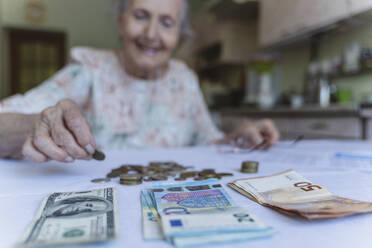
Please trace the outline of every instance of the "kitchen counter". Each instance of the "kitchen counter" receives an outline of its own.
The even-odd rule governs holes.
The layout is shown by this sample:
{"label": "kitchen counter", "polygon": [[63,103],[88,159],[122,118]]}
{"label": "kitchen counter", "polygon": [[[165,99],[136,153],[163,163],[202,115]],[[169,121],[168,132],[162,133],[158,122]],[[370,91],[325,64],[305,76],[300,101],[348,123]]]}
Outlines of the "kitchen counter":
{"label": "kitchen counter", "polygon": [[278,107],[271,109],[256,109],[246,106],[222,108],[217,110],[211,110],[216,113],[220,116],[220,126],[223,131],[228,132],[241,122],[243,119],[257,119],[268,118],[273,120],[281,133],[283,139],[292,139],[302,135],[310,139],[367,139],[372,140],[372,106],[358,105],[334,105],[324,108],[317,106],[305,106],[301,108],[295,109],[288,107]]}

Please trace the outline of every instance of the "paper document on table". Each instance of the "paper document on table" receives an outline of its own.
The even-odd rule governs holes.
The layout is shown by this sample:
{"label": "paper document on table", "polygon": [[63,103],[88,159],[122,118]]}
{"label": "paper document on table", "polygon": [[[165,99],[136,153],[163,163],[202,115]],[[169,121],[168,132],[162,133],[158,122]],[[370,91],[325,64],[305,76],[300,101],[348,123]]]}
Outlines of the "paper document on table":
{"label": "paper document on table", "polygon": [[293,170],[289,170],[284,172],[270,176],[236,180],[228,185],[253,200],[263,205],[274,208],[274,209],[289,215],[298,215],[310,219],[319,219],[336,218],[351,215],[372,212],[372,203],[353,200],[335,196],[322,186],[314,184],[297,173]]}
{"label": "paper document on table", "polygon": [[[231,242],[271,236],[274,232],[272,228],[259,221],[256,217],[244,209],[237,207],[217,180],[208,180],[206,181],[167,185],[168,184],[160,184],[149,190],[143,190],[142,194],[147,196],[142,199],[150,199],[154,206],[160,219],[158,225],[164,235],[166,240],[179,247],[194,245],[199,245],[210,244],[218,242]],[[155,232],[159,232],[155,227],[149,228],[149,224],[144,222],[144,238],[148,237],[152,235],[146,233],[145,229]]]}
{"label": "paper document on table", "polygon": [[322,142],[319,142],[320,146],[318,148],[318,143],[312,141],[313,147],[304,147],[298,146],[288,147],[280,143],[266,151],[258,151],[252,152],[248,155],[246,155],[248,159],[258,161],[262,164],[274,164],[277,166],[285,165],[287,167],[294,167],[300,171],[312,171],[315,169],[328,170],[326,169],[334,170],[338,169],[349,170],[357,170],[372,171],[372,153],[368,147],[369,143],[366,143],[363,147],[361,144],[349,147],[341,146],[336,146],[326,149],[321,146]]}
{"label": "paper document on table", "polygon": [[118,223],[116,193],[114,188],[107,188],[103,189],[82,192],[60,193],[54,193],[45,198],[33,222],[28,228],[23,236],[22,240],[19,244],[19,247],[33,247],[50,246],[79,244],[105,241],[114,238],[118,236]]}

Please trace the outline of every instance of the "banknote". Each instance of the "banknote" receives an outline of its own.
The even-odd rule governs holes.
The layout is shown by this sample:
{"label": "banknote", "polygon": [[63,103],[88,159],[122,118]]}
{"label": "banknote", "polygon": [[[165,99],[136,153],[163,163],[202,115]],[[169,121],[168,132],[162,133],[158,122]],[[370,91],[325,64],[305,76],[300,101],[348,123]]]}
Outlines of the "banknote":
{"label": "banknote", "polygon": [[292,170],[288,170],[281,173],[269,176],[263,177],[236,180],[228,185],[253,200],[261,204],[272,208],[288,215],[298,215],[310,219],[321,219],[336,218],[356,214],[372,212],[372,203],[359,201],[345,198],[334,195],[324,187],[313,183],[296,172]]}
{"label": "banknote", "polygon": [[20,247],[36,247],[49,246],[66,245],[99,242],[105,241],[117,237],[119,232],[117,209],[116,192],[114,188],[107,188],[95,190],[78,192],[60,193],[53,193],[46,197],[42,203],[34,219],[25,232],[17,246]]}
{"label": "banknote", "polygon": [[[157,224],[166,240],[179,247],[227,242],[233,242],[257,238],[270,237],[274,232],[272,228],[259,221],[257,217],[253,215],[246,210],[238,207],[233,201],[217,180],[210,180],[173,185],[161,184],[156,185],[153,189],[141,191],[143,195],[147,195],[149,197],[142,197],[142,200],[148,199],[147,203],[153,204],[152,208],[157,211]],[[144,213],[144,234],[145,239],[151,235],[145,233],[150,231],[158,232],[155,228],[150,226],[145,219],[148,215]]]}
{"label": "banknote", "polygon": [[143,233],[144,239],[145,240],[159,240],[164,239],[163,231],[162,230],[160,224],[160,218],[150,197],[150,192],[147,190],[143,190],[141,193],[142,218]]}

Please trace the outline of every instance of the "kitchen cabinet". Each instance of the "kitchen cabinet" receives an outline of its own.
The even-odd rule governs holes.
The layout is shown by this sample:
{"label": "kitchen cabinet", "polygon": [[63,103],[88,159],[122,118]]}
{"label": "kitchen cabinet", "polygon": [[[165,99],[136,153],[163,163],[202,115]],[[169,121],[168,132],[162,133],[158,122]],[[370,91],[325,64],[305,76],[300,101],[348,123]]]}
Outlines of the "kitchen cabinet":
{"label": "kitchen cabinet", "polygon": [[306,139],[372,139],[372,119],[372,115],[368,115],[361,116],[359,108],[335,108],[321,109],[323,108],[301,109],[295,110],[287,108],[282,109],[264,110],[234,109],[227,109],[219,111],[220,119],[220,127],[225,132],[229,132],[244,119],[259,119],[268,118],[274,121],[281,134],[281,140],[292,140],[303,134]]}
{"label": "kitchen cabinet", "polygon": [[299,36],[304,35],[324,27],[326,27],[334,23],[350,16],[349,0],[310,0],[261,0],[260,13],[259,41],[260,45],[264,47],[294,39]]}
{"label": "kitchen cabinet", "polygon": [[354,15],[359,14],[368,10],[372,9],[372,0],[347,0],[350,7],[350,11],[352,15]]}

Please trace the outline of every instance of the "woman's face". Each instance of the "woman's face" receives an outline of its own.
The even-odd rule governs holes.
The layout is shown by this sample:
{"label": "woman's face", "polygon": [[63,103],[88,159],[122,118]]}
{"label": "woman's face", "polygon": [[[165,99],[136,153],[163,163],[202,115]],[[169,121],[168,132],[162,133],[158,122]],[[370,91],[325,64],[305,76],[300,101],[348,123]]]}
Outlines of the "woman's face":
{"label": "woman's face", "polygon": [[173,51],[177,45],[179,40],[181,23],[182,0],[131,0],[128,7],[119,20],[119,31],[123,39],[124,58],[126,63],[128,63],[137,70],[153,71],[167,66]]}

